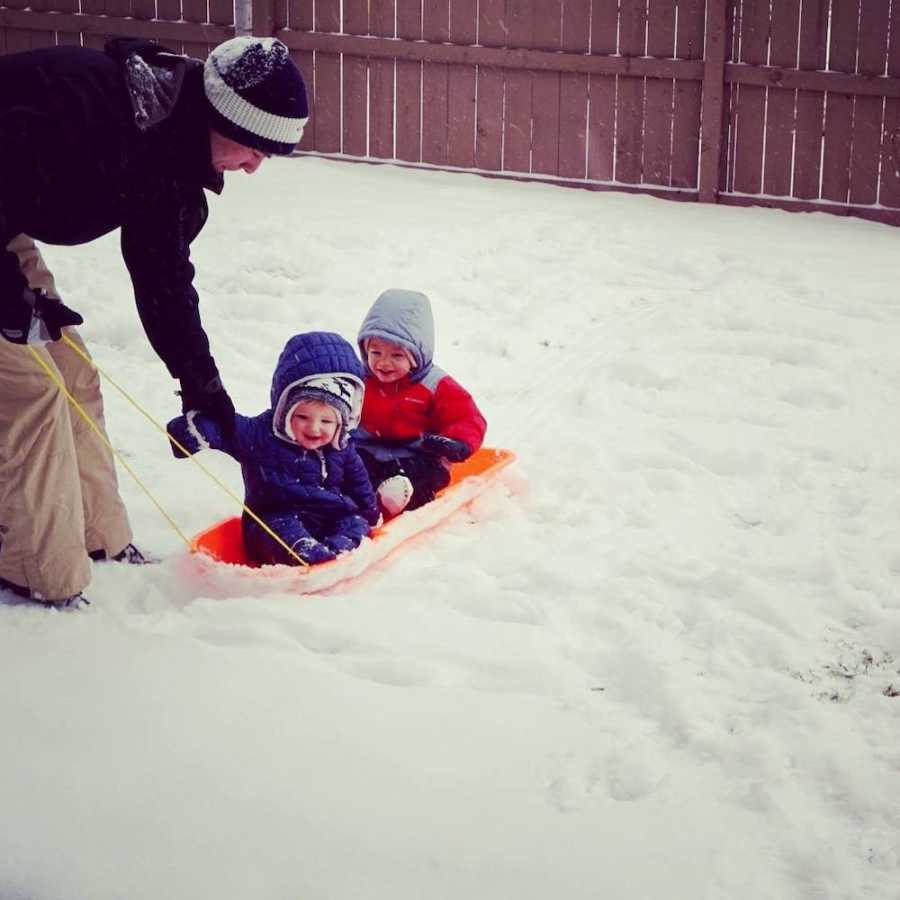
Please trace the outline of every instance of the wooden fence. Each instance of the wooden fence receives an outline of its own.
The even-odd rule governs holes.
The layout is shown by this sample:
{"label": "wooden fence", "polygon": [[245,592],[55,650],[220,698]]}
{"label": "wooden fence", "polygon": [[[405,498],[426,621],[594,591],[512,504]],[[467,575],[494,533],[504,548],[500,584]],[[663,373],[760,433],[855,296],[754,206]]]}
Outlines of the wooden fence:
{"label": "wooden fence", "polygon": [[234,0],[0,0],[0,53],[11,53],[39,47],[72,44],[101,48],[109,36],[136,36],[159,40],[175,51],[202,58],[217,44],[234,36]]}
{"label": "wooden fence", "polygon": [[[900,0],[331,0],[252,0],[252,27],[256,34],[275,34],[288,45],[305,74],[313,95],[313,114],[300,149],[318,153],[551,180],[597,188],[646,191],[684,199],[823,210],[900,223]],[[106,33],[150,35],[198,56],[235,32],[232,0],[13,0],[0,0],[0,51],[10,52],[37,44],[79,41],[97,45]]]}

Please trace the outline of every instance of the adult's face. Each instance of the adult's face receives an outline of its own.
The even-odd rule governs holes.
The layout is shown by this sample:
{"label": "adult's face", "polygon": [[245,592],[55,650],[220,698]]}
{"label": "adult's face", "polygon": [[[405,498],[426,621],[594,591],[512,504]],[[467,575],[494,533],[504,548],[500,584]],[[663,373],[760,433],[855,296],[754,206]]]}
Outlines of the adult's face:
{"label": "adult's face", "polygon": [[245,146],[211,129],[210,133],[211,159],[214,170],[219,173],[242,170],[248,174],[254,173],[259,167],[264,159],[268,158],[268,154]]}

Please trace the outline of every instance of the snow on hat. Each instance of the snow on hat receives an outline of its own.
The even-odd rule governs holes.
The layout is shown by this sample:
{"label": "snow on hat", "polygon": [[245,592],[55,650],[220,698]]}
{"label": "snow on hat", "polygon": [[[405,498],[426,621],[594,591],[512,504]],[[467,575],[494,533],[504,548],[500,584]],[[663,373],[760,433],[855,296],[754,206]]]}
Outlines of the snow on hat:
{"label": "snow on hat", "polygon": [[354,410],[357,405],[357,394],[360,390],[359,380],[354,377],[337,374],[323,374],[309,377],[287,389],[287,397],[284,403],[279,402],[278,406],[286,410],[283,421],[280,425],[283,434],[279,435],[294,441],[290,431],[290,422],[296,408],[300,403],[311,400],[327,404],[337,411],[340,418],[340,425],[332,441],[332,445],[337,449],[343,449],[347,444],[349,433],[358,423],[358,414],[353,422]]}
{"label": "snow on hat", "polygon": [[211,111],[211,126],[218,132],[242,145],[266,153],[286,155],[292,152],[300,140],[309,114],[305,84],[301,73],[289,55],[287,47],[275,38],[239,36],[220,44],[209,55],[204,66],[204,89]]}

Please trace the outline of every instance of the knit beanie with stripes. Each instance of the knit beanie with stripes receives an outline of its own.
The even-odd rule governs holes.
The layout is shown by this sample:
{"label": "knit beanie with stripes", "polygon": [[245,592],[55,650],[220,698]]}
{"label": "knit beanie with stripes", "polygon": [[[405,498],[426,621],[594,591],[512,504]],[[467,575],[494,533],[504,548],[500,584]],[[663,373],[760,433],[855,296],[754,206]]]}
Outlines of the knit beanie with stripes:
{"label": "knit beanie with stripes", "polygon": [[287,47],[275,38],[240,36],[220,44],[209,55],[204,66],[204,89],[211,113],[211,125],[214,130],[244,146],[269,154],[287,155],[293,151],[300,140],[309,114],[306,89],[302,74],[289,55]]}

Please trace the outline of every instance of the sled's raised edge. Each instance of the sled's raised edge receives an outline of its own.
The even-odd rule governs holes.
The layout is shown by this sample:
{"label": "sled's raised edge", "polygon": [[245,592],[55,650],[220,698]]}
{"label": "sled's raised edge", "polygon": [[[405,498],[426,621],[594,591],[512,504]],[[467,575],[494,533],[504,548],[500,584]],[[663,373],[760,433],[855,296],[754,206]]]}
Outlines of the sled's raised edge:
{"label": "sled's raised edge", "polygon": [[[198,534],[191,541],[190,549],[192,554],[202,554],[219,562],[253,568],[260,568],[259,564],[247,559],[244,549],[240,517],[236,516],[221,520]],[[483,447],[463,463],[454,464],[451,468],[451,483],[438,494],[438,498],[454,493],[467,478],[476,477],[490,480],[516,459],[515,453],[509,449]],[[372,531],[370,538],[375,542],[391,534],[392,526],[403,520],[401,516]],[[334,565],[335,560],[313,567],[317,570]]]}

